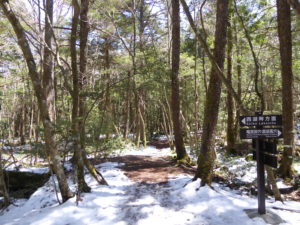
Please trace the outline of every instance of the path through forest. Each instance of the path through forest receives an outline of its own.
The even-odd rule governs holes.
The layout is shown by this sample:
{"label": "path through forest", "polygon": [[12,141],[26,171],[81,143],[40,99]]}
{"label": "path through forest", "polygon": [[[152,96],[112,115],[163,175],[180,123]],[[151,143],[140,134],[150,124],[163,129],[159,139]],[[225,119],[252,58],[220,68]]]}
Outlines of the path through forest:
{"label": "path through forest", "polygon": [[[176,162],[172,157],[168,156],[156,157],[158,156],[132,155],[126,155],[106,159],[95,163],[100,163],[104,161],[109,162],[118,162],[122,166],[118,167],[123,170],[125,175],[132,181],[136,183],[126,190],[126,195],[128,198],[122,206],[122,211],[125,212],[122,220],[127,222],[129,224],[136,223],[140,220],[147,217],[147,213],[135,213],[137,212],[141,212],[143,208],[158,205],[161,207],[178,211],[185,207],[181,202],[176,200],[177,198],[171,195],[174,188],[168,182],[169,179],[176,178],[179,174],[192,175],[195,173],[196,168],[179,165]],[[145,205],[145,198],[148,198],[148,200]],[[150,200],[155,198],[155,201]]]}
{"label": "path through forest", "polygon": [[162,184],[167,182],[170,179],[180,174],[185,174],[194,175],[196,168],[192,167],[188,167],[183,165],[178,165],[174,159],[170,156],[159,156],[133,155],[125,155],[121,156],[103,159],[100,161],[94,161],[95,164],[106,162],[116,162],[121,163],[120,169],[125,170],[125,175],[131,179],[132,181],[144,183]]}
{"label": "path through forest", "polygon": [[[76,225],[148,225],[153,224],[176,225],[225,225],[234,224],[257,225],[267,225],[261,217],[249,218],[245,210],[257,208],[257,201],[255,197],[241,194],[240,191],[236,191],[217,183],[213,183],[214,190],[206,186],[199,188],[200,181],[191,182],[195,169],[177,165],[170,155],[170,149],[164,149],[158,150],[152,147],[141,149],[127,149],[121,152],[119,156],[100,160],[94,160],[95,165],[101,172],[110,186],[99,185],[88,173],[86,177],[86,181],[92,189],[91,193],[82,194],[79,202],[75,197],[60,206],[57,202],[52,178],[27,200],[18,200],[5,211],[0,214],[0,224],[7,225],[65,225],[69,224]],[[299,214],[294,211],[282,210],[283,208],[296,209],[300,207],[298,202],[290,201],[283,203],[267,199],[267,208],[280,217],[288,224],[300,224]],[[76,184],[71,176],[69,181],[72,190],[76,190]],[[282,208],[275,211],[274,207]]]}

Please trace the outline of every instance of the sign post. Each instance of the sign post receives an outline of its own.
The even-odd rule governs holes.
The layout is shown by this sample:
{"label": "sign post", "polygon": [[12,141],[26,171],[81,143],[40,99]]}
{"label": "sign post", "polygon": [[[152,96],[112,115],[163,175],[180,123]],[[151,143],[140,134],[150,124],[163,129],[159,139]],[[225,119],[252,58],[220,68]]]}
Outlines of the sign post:
{"label": "sign post", "polygon": [[262,156],[263,156],[260,151],[260,147],[259,145],[260,141],[259,137],[252,141],[255,141],[256,143],[256,151],[257,169],[257,180],[258,198],[258,213],[260,214],[264,214],[266,213],[265,200],[265,180],[264,165]]}
{"label": "sign post", "polygon": [[[282,128],[274,128],[273,126],[282,126],[282,115],[263,115],[257,112],[255,116],[240,116],[240,127],[255,127],[255,129],[240,129],[240,139],[252,139],[253,146],[255,147],[255,152],[253,157],[257,162],[257,179],[258,201],[258,214],[266,214],[265,199],[265,181],[264,164],[266,164],[276,168],[277,166],[277,157],[272,155],[277,153],[276,146],[275,142],[268,142],[264,140],[265,138],[272,139],[277,139],[283,137]],[[268,128],[262,128],[265,126],[272,126]]]}

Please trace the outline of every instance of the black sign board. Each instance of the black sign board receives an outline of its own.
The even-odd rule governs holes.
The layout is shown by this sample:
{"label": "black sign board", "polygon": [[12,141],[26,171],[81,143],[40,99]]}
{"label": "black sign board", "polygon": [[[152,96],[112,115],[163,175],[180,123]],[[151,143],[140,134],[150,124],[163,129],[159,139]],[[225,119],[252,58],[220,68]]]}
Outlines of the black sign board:
{"label": "black sign board", "polygon": [[273,142],[265,142],[265,149],[264,147],[263,151],[271,154],[278,154],[277,149],[277,144]]}
{"label": "black sign board", "polygon": [[257,182],[258,196],[257,194],[258,202],[258,214],[266,214],[265,199],[265,181],[264,164],[268,165],[272,167],[277,168],[277,155],[273,155],[277,153],[275,141],[265,141],[264,138],[273,139],[282,138],[283,136],[281,128],[262,128],[265,126],[273,127],[282,125],[282,115],[264,115],[260,112],[256,112],[254,116],[240,116],[240,127],[249,127],[253,126],[257,129],[240,129],[240,139],[252,139],[253,146],[255,150],[253,153],[253,159],[257,161]]}
{"label": "black sign board", "polygon": [[[259,147],[260,151],[271,154],[278,154],[277,149],[277,144],[274,142],[269,141],[259,140]],[[256,149],[256,142],[253,142],[252,145],[253,148]]]}
{"label": "black sign board", "polygon": [[264,164],[265,164],[271,167],[276,168],[277,168],[277,160],[278,162],[277,156],[270,155],[264,154],[263,160]]}
{"label": "black sign board", "polygon": [[254,116],[240,116],[240,125],[241,127],[246,126],[281,126],[282,124],[282,115],[258,115]]}
{"label": "black sign board", "polygon": [[261,129],[240,129],[240,138],[243,139],[254,139],[262,137],[263,138],[281,138],[283,137],[282,133],[282,129],[280,128],[265,128]]}
{"label": "black sign board", "polygon": [[[261,154],[262,160],[264,164],[274,168],[277,168],[278,164],[277,162],[278,162],[277,156],[273,155],[265,154]],[[257,152],[253,151],[253,160],[257,160],[256,153]]]}

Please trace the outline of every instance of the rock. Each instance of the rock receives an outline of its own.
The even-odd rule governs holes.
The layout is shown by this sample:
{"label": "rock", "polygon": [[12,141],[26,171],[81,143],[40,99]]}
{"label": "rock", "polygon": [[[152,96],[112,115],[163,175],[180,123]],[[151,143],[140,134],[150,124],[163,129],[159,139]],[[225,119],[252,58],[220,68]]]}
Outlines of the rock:
{"label": "rock", "polygon": [[6,184],[8,184],[9,195],[12,197],[17,198],[29,198],[37,189],[45,184],[49,179],[50,175],[49,173],[43,174],[39,174],[27,172],[13,171],[4,171]]}

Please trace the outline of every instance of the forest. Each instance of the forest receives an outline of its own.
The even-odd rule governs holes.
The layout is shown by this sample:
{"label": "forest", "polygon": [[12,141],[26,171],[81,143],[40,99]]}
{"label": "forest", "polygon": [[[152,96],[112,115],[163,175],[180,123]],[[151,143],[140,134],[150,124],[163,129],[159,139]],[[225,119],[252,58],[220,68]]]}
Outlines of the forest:
{"label": "forest", "polygon": [[[147,224],[151,223],[174,224],[240,224],[248,216],[245,224],[299,224],[300,194],[300,78],[299,42],[300,20],[300,2],[295,0],[55,0],[0,0],[0,210],[0,224]],[[261,137],[266,138],[266,146],[276,146],[274,152],[263,157],[272,157],[275,166],[270,166],[265,158],[262,174],[266,173],[266,182],[261,185],[266,189],[267,203],[273,211],[266,214],[280,216],[276,223],[251,217],[247,210],[256,206],[256,197],[259,193],[259,180],[256,176],[256,159],[262,155],[258,153]],[[156,199],[151,204],[161,209],[145,209],[138,204],[147,204],[146,196]],[[62,220],[56,220],[52,213],[46,209],[60,206]],[[220,218],[216,220],[212,211],[195,209],[201,205],[216,211]],[[254,134],[256,128],[265,134],[255,138],[243,137]],[[120,207],[116,202],[121,192],[125,195]],[[78,221],[73,220],[69,210],[80,215]],[[125,213],[119,216],[112,212],[119,208]],[[85,214],[89,207],[100,209]],[[43,211],[40,215],[34,213],[35,207]],[[241,201],[246,196],[247,206],[237,202]],[[186,215],[175,214],[184,208]],[[110,202],[90,204],[97,200]],[[232,211],[240,216],[231,218]],[[182,200],[177,202],[177,195],[182,196]],[[174,216],[174,221],[163,215]],[[272,119],[281,121],[271,124]],[[24,212],[17,216],[18,210]]]}

